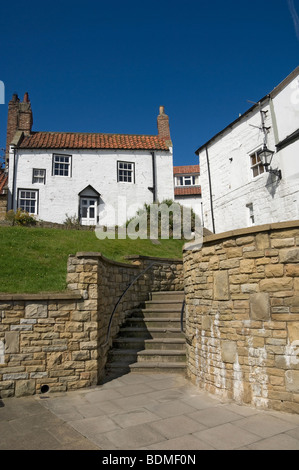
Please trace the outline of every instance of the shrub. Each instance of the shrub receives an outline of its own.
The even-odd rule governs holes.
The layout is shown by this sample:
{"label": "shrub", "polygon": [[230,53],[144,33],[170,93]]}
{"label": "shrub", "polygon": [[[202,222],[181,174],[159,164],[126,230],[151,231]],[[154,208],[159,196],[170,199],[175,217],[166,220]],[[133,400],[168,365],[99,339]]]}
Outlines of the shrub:
{"label": "shrub", "polygon": [[7,220],[13,225],[29,226],[36,225],[36,219],[27,212],[20,209],[19,209],[15,212],[12,210],[8,211],[5,218]]}
{"label": "shrub", "polygon": [[66,218],[64,222],[64,224],[68,229],[72,229],[77,228],[75,229],[80,229],[80,219],[75,216],[70,216],[67,214],[66,213]]}

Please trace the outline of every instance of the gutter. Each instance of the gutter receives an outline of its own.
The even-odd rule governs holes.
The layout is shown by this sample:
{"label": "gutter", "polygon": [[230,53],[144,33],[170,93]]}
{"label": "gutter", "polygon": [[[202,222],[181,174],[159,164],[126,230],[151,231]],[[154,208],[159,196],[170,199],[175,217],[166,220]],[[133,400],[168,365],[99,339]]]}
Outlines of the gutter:
{"label": "gutter", "polygon": [[205,148],[206,152],[207,166],[208,170],[209,188],[210,198],[211,214],[212,220],[213,232],[215,235],[215,225],[214,212],[213,205],[212,188],[211,179],[210,164],[209,160],[208,147]]}
{"label": "gutter", "polygon": [[299,139],[299,130],[298,128],[295,132],[288,136],[283,140],[276,144],[277,151],[281,150],[289,145],[293,143]]}
{"label": "gutter", "polygon": [[153,203],[157,202],[156,201],[157,196],[156,193],[156,154],[153,150],[153,152],[151,152],[152,158],[152,178],[153,186],[148,188],[153,194]]}
{"label": "gutter", "polygon": [[11,203],[11,209],[14,210],[14,206],[16,187],[16,147],[13,147],[13,182],[12,186]]}

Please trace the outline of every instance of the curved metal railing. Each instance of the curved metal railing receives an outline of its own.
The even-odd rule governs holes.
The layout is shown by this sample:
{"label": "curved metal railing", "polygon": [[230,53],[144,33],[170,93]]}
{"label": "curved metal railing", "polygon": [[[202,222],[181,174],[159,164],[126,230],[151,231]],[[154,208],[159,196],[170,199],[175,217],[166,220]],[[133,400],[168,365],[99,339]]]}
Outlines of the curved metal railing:
{"label": "curved metal railing", "polygon": [[[111,313],[109,321],[107,330],[106,341],[103,346],[107,345],[109,341],[110,334],[113,318],[116,310],[121,301],[125,295],[135,282],[142,276],[152,267],[156,264],[160,265],[165,264],[170,264],[166,262],[163,262],[153,261],[140,273],[136,276],[126,288],[119,298],[113,309],[112,313]],[[184,301],[181,314],[181,330],[182,332],[183,324],[183,318],[185,301]]]}
{"label": "curved metal railing", "polygon": [[110,317],[107,330],[106,341],[104,344],[104,346],[108,344],[110,335],[111,327],[113,319],[113,317],[118,306],[123,298],[127,292],[137,280],[149,270],[156,262],[152,262],[152,263],[134,278],[131,282],[126,288],[119,298],[116,304],[115,305]]}

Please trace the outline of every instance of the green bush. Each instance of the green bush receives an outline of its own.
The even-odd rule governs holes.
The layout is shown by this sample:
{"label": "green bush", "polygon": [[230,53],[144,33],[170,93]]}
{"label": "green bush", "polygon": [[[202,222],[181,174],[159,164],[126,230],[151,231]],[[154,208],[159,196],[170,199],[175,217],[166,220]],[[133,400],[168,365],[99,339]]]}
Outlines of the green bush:
{"label": "green bush", "polygon": [[66,218],[64,222],[64,225],[69,229],[80,229],[80,219],[75,216],[70,216],[67,214],[66,213]]}
{"label": "green bush", "polygon": [[13,225],[28,226],[36,225],[36,219],[27,212],[20,209],[19,209],[15,212],[12,210],[8,211],[5,218],[8,221]]}

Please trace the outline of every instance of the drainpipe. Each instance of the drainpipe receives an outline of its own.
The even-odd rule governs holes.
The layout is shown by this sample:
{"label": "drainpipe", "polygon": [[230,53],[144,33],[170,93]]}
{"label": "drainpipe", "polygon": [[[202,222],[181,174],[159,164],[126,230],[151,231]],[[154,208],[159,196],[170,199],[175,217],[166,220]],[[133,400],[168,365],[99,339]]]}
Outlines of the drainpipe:
{"label": "drainpipe", "polygon": [[16,147],[13,147],[13,182],[12,186],[11,203],[11,209],[14,210],[14,206],[16,187]]}
{"label": "drainpipe", "polygon": [[153,184],[152,188],[148,188],[153,191],[153,203],[157,202],[156,201],[156,156],[155,152],[151,152],[152,158],[152,178]]}
{"label": "drainpipe", "polygon": [[210,165],[209,158],[208,149],[206,146],[206,155],[208,172],[209,186],[210,199],[211,213],[213,229],[213,233],[215,233],[215,226],[214,213],[213,204],[212,191],[211,178]]}

